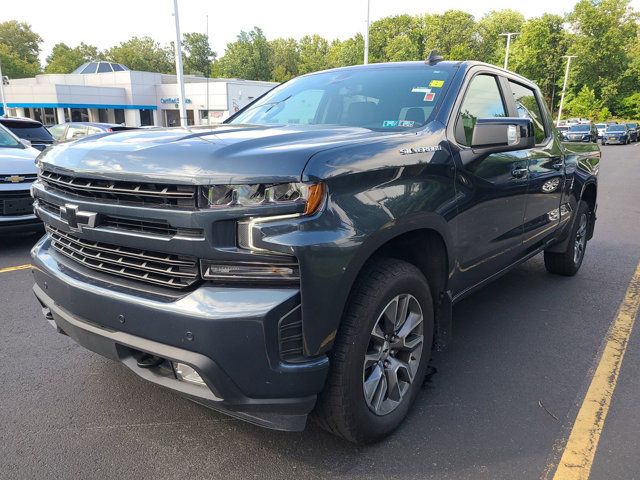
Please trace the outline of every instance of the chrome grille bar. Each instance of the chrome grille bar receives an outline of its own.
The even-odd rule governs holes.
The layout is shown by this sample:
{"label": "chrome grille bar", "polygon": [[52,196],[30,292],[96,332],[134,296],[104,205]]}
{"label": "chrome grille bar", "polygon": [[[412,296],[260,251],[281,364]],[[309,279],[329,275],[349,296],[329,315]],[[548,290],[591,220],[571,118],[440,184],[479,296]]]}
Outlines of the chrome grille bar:
{"label": "chrome grille bar", "polygon": [[185,288],[197,282],[199,278],[198,264],[195,258],[161,253],[107,244],[78,238],[48,225],[45,227],[52,240],[52,245],[54,249],[63,255],[91,269],[145,282],[175,288]]}

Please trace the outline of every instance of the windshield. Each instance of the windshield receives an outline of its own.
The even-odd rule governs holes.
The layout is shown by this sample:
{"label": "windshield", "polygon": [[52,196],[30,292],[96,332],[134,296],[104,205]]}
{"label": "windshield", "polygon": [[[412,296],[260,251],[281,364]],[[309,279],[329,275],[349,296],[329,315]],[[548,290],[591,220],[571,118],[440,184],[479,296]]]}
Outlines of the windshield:
{"label": "windshield", "polygon": [[0,148],[23,148],[23,145],[19,142],[8,132],[4,128],[0,127]]}
{"label": "windshield", "polygon": [[626,126],[632,129],[635,129],[637,126],[637,124],[635,123],[627,123]]}
{"label": "windshield", "polygon": [[625,132],[626,130],[626,126],[624,125],[612,125],[607,128],[607,132]]}
{"label": "windshield", "polygon": [[449,70],[423,65],[405,66],[330,71],[297,78],[277,87],[233,118],[229,123],[238,124],[281,125],[333,125],[361,127],[379,131],[390,130],[395,131],[421,127],[427,123],[442,96],[443,89],[449,77]]}
{"label": "windshield", "polygon": [[41,141],[52,142],[53,138],[47,129],[38,123],[34,123],[21,121],[4,121],[3,125],[13,132],[17,136],[20,138],[32,141]]}
{"label": "windshield", "polygon": [[596,128],[598,129],[602,129],[606,128],[606,124],[596,124]]}
{"label": "windshield", "polygon": [[569,132],[589,132],[590,130],[590,125],[575,125],[570,127]]}

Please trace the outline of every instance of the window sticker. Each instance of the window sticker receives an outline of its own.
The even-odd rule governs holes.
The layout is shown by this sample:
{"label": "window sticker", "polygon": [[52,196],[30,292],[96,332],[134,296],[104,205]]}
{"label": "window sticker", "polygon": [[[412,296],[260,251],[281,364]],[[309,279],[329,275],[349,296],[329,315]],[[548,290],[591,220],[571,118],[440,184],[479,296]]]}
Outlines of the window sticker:
{"label": "window sticker", "polygon": [[412,88],[411,92],[414,93],[424,93],[432,91],[427,87],[423,87],[420,86]]}
{"label": "window sticker", "polygon": [[417,123],[414,121],[407,120],[403,120],[398,122],[398,126],[400,127],[404,127],[408,128],[415,127],[413,126]]}
{"label": "window sticker", "polygon": [[424,100],[426,102],[433,102],[435,98],[435,93],[429,91],[425,93]]}
{"label": "window sticker", "polygon": [[437,80],[433,79],[435,80],[431,80],[429,84],[429,87],[438,88],[442,88],[444,84],[444,80]]}
{"label": "window sticker", "polygon": [[397,127],[398,125],[398,121],[392,120],[384,120],[382,126],[384,128],[390,128]]}

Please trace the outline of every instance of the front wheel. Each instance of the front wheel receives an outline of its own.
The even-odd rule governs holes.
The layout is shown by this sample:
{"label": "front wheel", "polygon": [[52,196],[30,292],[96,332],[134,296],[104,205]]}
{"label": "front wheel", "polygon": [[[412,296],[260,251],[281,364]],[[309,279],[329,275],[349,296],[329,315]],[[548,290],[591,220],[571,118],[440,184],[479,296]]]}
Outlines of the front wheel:
{"label": "front wheel", "polygon": [[432,299],[427,281],[422,273],[413,265],[403,261],[381,258],[367,266],[355,284],[330,357],[331,369],[325,388],[319,398],[314,417],[321,427],[352,442],[367,443],[378,441],[391,433],[402,423],[421,388],[433,341],[434,315]]}
{"label": "front wheel", "polygon": [[568,245],[564,252],[544,252],[544,261],[546,269],[551,273],[567,276],[572,276],[576,274],[580,268],[583,261],[586,250],[589,228],[590,216],[589,207],[585,201],[580,201],[576,213],[576,217],[571,231]]}

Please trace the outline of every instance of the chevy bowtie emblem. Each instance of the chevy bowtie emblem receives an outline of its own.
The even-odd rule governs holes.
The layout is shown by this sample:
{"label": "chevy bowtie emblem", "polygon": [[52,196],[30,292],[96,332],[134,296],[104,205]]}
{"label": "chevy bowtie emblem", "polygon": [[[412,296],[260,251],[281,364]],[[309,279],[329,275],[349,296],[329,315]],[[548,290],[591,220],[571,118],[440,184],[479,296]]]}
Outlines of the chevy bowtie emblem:
{"label": "chevy bowtie emblem", "polygon": [[62,220],[66,222],[71,230],[77,232],[81,232],[85,228],[95,228],[97,213],[81,211],[77,205],[69,204],[65,204],[64,206],[60,206],[60,216]]}
{"label": "chevy bowtie emblem", "polygon": [[13,175],[4,178],[4,181],[10,183],[20,183],[25,181],[25,176]]}

